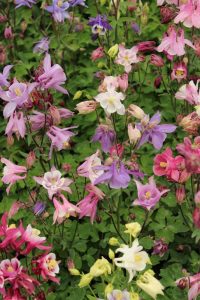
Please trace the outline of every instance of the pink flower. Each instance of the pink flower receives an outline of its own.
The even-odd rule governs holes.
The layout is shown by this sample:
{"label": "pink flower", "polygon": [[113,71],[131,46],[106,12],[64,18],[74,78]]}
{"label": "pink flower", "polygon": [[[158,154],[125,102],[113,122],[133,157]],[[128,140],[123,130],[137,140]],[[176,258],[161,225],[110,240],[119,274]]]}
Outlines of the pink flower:
{"label": "pink flower", "polygon": [[185,39],[184,35],[184,31],[183,29],[179,29],[177,32],[174,27],[170,27],[164,37],[161,43],[157,48],[157,51],[160,52],[166,51],[166,53],[173,56],[178,55],[176,56],[181,56],[185,54],[185,45],[187,45],[192,48],[195,49],[195,48],[191,42],[187,39]]}
{"label": "pink flower", "polygon": [[49,158],[51,158],[52,153],[53,149],[55,149],[59,151],[68,147],[70,138],[75,135],[73,132],[69,131],[69,129],[75,128],[77,127],[61,128],[55,126],[51,126],[47,133],[46,133],[48,137],[49,137],[51,141],[51,145],[49,154]]}
{"label": "pink flower", "polygon": [[9,87],[8,91],[4,91],[0,90],[0,99],[1,97],[4,101],[8,102],[4,108],[3,113],[4,117],[6,118],[10,117],[17,108],[20,108],[28,101],[29,97],[30,94],[37,84],[35,83],[30,84],[20,83],[15,79],[13,84]]}
{"label": "pink flower", "polygon": [[173,167],[174,160],[172,154],[172,152],[170,148],[167,148],[163,153],[156,155],[154,159],[154,163],[153,170],[155,175],[160,176],[166,176],[168,172],[168,169]]}
{"label": "pink flower", "polygon": [[128,89],[128,74],[125,73],[117,77],[119,88],[121,90],[124,92]]}
{"label": "pink flower", "polygon": [[187,68],[184,62],[179,62],[174,64],[173,70],[171,74],[171,79],[174,80],[176,79],[179,83],[182,80],[187,78]]}
{"label": "pink flower", "polygon": [[93,51],[91,55],[91,57],[92,61],[96,61],[98,59],[102,58],[104,55],[104,51],[103,47],[99,47]]}
{"label": "pink flower", "polygon": [[9,73],[10,75],[10,70],[12,69],[13,65],[9,65],[5,66],[2,73],[0,73],[0,87],[4,87],[4,86],[8,87],[10,85],[7,79],[8,79]]}
{"label": "pink flower", "polygon": [[139,56],[137,56],[139,51],[137,46],[134,46],[130,49],[126,49],[123,45],[119,45],[119,50],[117,58],[116,57],[115,63],[119,64],[123,66],[124,66],[125,72],[128,73],[130,72],[132,68],[132,64],[133,64],[137,63],[141,61],[141,57]]}
{"label": "pink flower", "polygon": [[[6,184],[9,184],[8,189],[7,187],[6,191],[8,195],[11,187],[16,181],[21,180],[26,178],[26,174],[27,170],[26,167],[22,166],[15,165],[15,164],[8,160],[4,158],[1,158],[1,162],[5,164],[6,165],[3,170],[3,173],[2,182]],[[26,173],[23,175],[18,175],[22,173]]]}
{"label": "pink flower", "polygon": [[23,112],[15,112],[11,115],[6,128],[5,133],[8,136],[12,136],[12,134],[16,134],[16,136],[19,140],[19,137],[24,138],[26,132],[26,128],[25,123]]}
{"label": "pink flower", "polygon": [[76,217],[79,212],[80,214],[80,209],[76,206],[69,202],[64,196],[64,195],[61,194],[59,195],[63,202],[62,205],[54,196],[53,200],[54,208],[55,206],[55,211],[53,217],[53,223],[54,225],[57,221],[59,225],[60,224],[65,220],[71,216]]}
{"label": "pink flower", "polygon": [[101,84],[98,89],[98,91],[103,93],[104,92],[108,92],[110,90],[116,90],[119,86],[119,82],[117,77],[111,76],[105,76]]}
{"label": "pink flower", "polygon": [[18,227],[17,229],[15,226],[8,226],[7,219],[8,221],[8,213],[4,213],[1,219],[0,230],[0,236],[2,240],[2,241],[0,244],[0,249],[6,250],[8,247],[10,248],[18,251],[18,249],[15,242],[17,238],[18,238],[21,236],[21,232]]}
{"label": "pink flower", "polygon": [[159,56],[155,54],[152,54],[150,58],[150,63],[155,66],[159,67],[163,67],[164,66],[164,62],[162,58],[162,57]]}
{"label": "pink flower", "polygon": [[65,191],[69,193],[71,193],[71,190],[69,186],[73,181],[71,179],[65,178],[61,178],[62,175],[60,171],[56,170],[56,168],[54,167],[52,167],[50,172],[46,172],[43,177],[37,177],[35,176],[33,177],[36,182],[41,185],[46,189],[47,189],[50,200],[55,194],[59,193],[64,190]]}
{"label": "pink flower", "polygon": [[190,276],[179,278],[176,282],[177,286],[181,289],[183,289],[187,287],[189,287],[188,296],[188,300],[196,300],[198,295],[200,294],[200,273],[198,273],[192,276]]}
{"label": "pink flower", "polygon": [[59,283],[59,279],[56,278],[56,276],[59,272],[59,263],[56,259],[56,255],[54,253],[50,253],[39,257],[38,259],[33,261],[36,265],[35,270],[34,268],[35,273],[42,276],[45,280],[49,280]]}
{"label": "pink flower", "polygon": [[184,85],[180,87],[179,91],[175,94],[175,97],[176,99],[185,100],[191,104],[194,105],[199,105],[200,103],[200,95],[199,86],[199,82],[198,80],[195,86],[195,83],[192,81],[188,82],[190,83]]}
{"label": "pink flower", "polygon": [[22,266],[20,265],[20,261],[16,258],[12,258],[11,260],[7,259],[1,261],[0,266],[0,271],[1,271],[4,278],[10,281],[12,281],[20,274],[22,270]]}
{"label": "pink flower", "polygon": [[200,28],[200,17],[199,19],[200,11],[200,4],[198,0],[188,0],[184,5],[183,3],[180,7],[180,10],[178,14],[174,20],[174,24],[175,23],[183,22],[184,26],[191,28],[191,27]]}
{"label": "pink flower", "polygon": [[90,179],[91,183],[94,183],[95,179],[96,179],[101,175],[103,174],[103,170],[100,170],[96,168],[100,166],[101,166],[101,159],[98,157],[99,153],[97,149],[96,153],[95,153],[87,158],[86,158],[85,162],[78,167],[77,172],[79,176],[85,177]]}
{"label": "pink flower", "polygon": [[88,114],[96,110],[97,106],[99,105],[96,101],[92,100],[88,101],[85,101],[81,102],[76,105],[76,110],[78,110],[79,114]]}
{"label": "pink flower", "polygon": [[66,80],[66,76],[61,66],[57,64],[51,66],[51,58],[49,54],[47,52],[46,54],[43,63],[43,65],[44,73],[38,77],[38,81],[41,87],[47,89],[52,88],[64,94],[68,94],[68,91],[62,87],[60,85],[64,84]]}
{"label": "pink flower", "polygon": [[91,223],[93,223],[96,216],[96,213],[98,202],[103,199],[105,195],[100,189],[96,187],[91,184],[89,184],[86,186],[86,190],[90,193],[76,205],[80,208],[80,210],[79,218],[82,218],[86,216],[91,218],[90,219]]}

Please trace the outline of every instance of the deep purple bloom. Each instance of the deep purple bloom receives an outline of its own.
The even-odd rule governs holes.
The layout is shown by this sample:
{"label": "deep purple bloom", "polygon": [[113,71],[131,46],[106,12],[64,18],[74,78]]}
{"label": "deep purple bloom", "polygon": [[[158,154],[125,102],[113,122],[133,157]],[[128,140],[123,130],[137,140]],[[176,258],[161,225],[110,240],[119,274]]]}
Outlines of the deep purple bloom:
{"label": "deep purple bloom", "polygon": [[111,30],[112,28],[108,21],[107,22],[107,17],[103,15],[98,15],[94,18],[90,18],[88,24],[90,26],[92,26],[92,33],[96,35],[103,35],[105,34],[107,30]]}
{"label": "deep purple bloom", "polygon": [[163,239],[158,239],[160,240],[155,240],[154,243],[153,251],[152,254],[157,255],[159,255],[161,258],[168,250],[168,246],[164,241]]}
{"label": "deep purple bloom", "polygon": [[15,4],[17,5],[16,8],[18,8],[22,6],[26,6],[30,8],[31,8],[33,4],[36,4],[36,0],[15,0]]}
{"label": "deep purple bloom", "polygon": [[92,138],[93,143],[94,142],[99,141],[101,144],[102,149],[105,153],[109,152],[109,151],[113,144],[115,140],[116,134],[114,130],[110,128],[106,125],[99,125],[96,130],[95,134]]}
{"label": "deep purple bloom", "polygon": [[69,13],[67,11],[70,6],[71,5],[67,2],[62,1],[64,0],[53,0],[52,5],[50,6],[48,6],[44,9],[51,13],[53,17],[56,22],[62,22],[67,18],[69,18]]}
{"label": "deep purple bloom", "polygon": [[2,73],[0,73],[0,87],[6,86],[7,87],[10,85],[8,81],[7,80],[10,73],[10,71],[13,66],[14,65],[9,65],[5,66]]}
{"label": "deep purple bloom", "polygon": [[168,191],[170,190],[166,189],[161,192],[159,190],[156,186],[153,176],[149,178],[149,183],[148,183],[144,185],[140,183],[141,182],[135,180],[137,188],[138,194],[138,199],[135,200],[133,204],[134,205],[138,205],[143,207],[149,210],[153,209],[157,203],[160,199],[162,195]]}
{"label": "deep purple bloom", "polygon": [[33,52],[40,53],[48,52],[49,46],[49,41],[48,37],[46,37],[42,38],[39,42],[37,42],[33,49]]}
{"label": "deep purple bloom", "polygon": [[131,27],[135,33],[140,34],[141,32],[141,30],[138,24],[133,22],[131,25]]}
{"label": "deep purple bloom", "polygon": [[104,173],[100,176],[94,181],[94,184],[107,183],[110,187],[114,189],[127,188],[128,184],[129,184],[130,180],[129,172],[121,161],[114,161],[110,166],[106,166],[98,167],[100,170],[100,168],[104,170]]}
{"label": "deep purple bloom", "polygon": [[85,1],[86,0],[69,0],[69,3],[71,7],[74,7],[78,5],[86,6]]}
{"label": "deep purple bloom", "polygon": [[138,148],[147,142],[153,144],[154,148],[158,150],[162,148],[164,142],[167,136],[167,133],[171,133],[175,131],[176,130],[176,126],[175,125],[167,124],[163,124],[159,125],[159,124],[161,120],[161,115],[158,111],[148,122],[142,122],[136,125],[139,130],[141,131],[142,135],[142,136],[137,146],[137,148]]}
{"label": "deep purple bloom", "polygon": [[33,208],[34,214],[37,216],[41,215],[44,211],[46,207],[46,204],[42,202],[37,201]]}

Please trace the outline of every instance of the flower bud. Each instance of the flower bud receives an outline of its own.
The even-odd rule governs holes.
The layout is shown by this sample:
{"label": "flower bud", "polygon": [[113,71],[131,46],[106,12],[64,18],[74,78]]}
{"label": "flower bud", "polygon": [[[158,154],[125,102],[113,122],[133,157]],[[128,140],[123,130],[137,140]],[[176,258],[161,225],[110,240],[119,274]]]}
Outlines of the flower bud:
{"label": "flower bud", "polygon": [[148,21],[148,17],[147,14],[143,13],[145,14],[142,14],[140,18],[142,26],[143,25],[147,25]]}
{"label": "flower bud", "polygon": [[185,187],[182,185],[176,189],[176,199],[178,204],[182,204],[185,198]]}
{"label": "flower bud", "polygon": [[73,99],[73,100],[77,100],[78,99],[82,96],[83,92],[81,91],[77,91],[74,96]]}
{"label": "flower bud", "polygon": [[140,34],[141,32],[140,28],[138,24],[133,22],[131,25],[131,27],[135,33]]}
{"label": "flower bud", "polygon": [[10,27],[6,27],[4,31],[4,35],[5,39],[12,39],[13,37],[12,29],[11,26]]}
{"label": "flower bud", "polygon": [[143,110],[138,106],[133,104],[131,104],[128,108],[128,112],[133,116],[138,119],[140,119],[140,120],[144,118],[145,114]]}
{"label": "flower bud", "polygon": [[21,26],[22,33],[24,33],[26,31],[27,27],[27,22],[26,21],[22,21]]}
{"label": "flower bud", "polygon": [[7,16],[3,15],[0,15],[0,23],[3,23],[7,21]]}
{"label": "flower bud", "polygon": [[51,116],[53,121],[53,125],[59,125],[61,121],[61,117],[58,109],[56,106],[53,106],[51,105],[48,111],[50,115]]}
{"label": "flower bud", "polygon": [[75,269],[69,269],[70,274],[74,276],[79,276],[80,274],[79,270],[78,270],[74,268]]}
{"label": "flower bud", "polygon": [[111,47],[108,51],[108,55],[112,58],[114,58],[117,54],[119,49],[118,44],[115,44],[115,45]]}
{"label": "flower bud", "polygon": [[141,132],[136,127],[132,127],[134,126],[130,123],[129,125],[128,123],[128,133],[129,139],[131,144],[136,144],[137,142],[141,137]]}
{"label": "flower bud", "polygon": [[115,254],[110,248],[109,251],[108,255],[111,260],[113,260],[115,258]]}
{"label": "flower bud", "polygon": [[107,294],[111,293],[113,289],[113,286],[110,282],[106,287],[104,292],[107,297]]}
{"label": "flower bud", "polygon": [[112,237],[113,238],[110,238],[108,243],[110,244],[108,245],[114,246],[118,246],[120,244],[117,238]]}
{"label": "flower bud", "polygon": [[150,58],[150,63],[155,66],[159,67],[163,67],[164,66],[164,62],[162,58],[162,57],[159,56],[155,54],[152,54]]}
{"label": "flower bud", "polygon": [[34,164],[36,160],[35,152],[34,151],[30,151],[27,156],[26,160],[26,164],[27,168],[29,168],[30,169]]}
{"label": "flower bud", "polygon": [[92,61],[96,61],[96,60],[101,58],[104,57],[104,48],[103,47],[99,47],[93,51],[91,55],[91,59]]}
{"label": "flower bud", "polygon": [[90,101],[85,101],[81,102],[76,105],[76,110],[80,111],[79,112],[79,114],[87,114],[92,112],[95,111],[98,105],[98,103],[96,101],[92,100]]}
{"label": "flower bud", "polygon": [[193,222],[196,228],[200,229],[200,208],[198,207],[196,207],[193,212]]}
{"label": "flower bud", "polygon": [[128,88],[128,74],[124,73],[126,74],[123,74],[117,77],[117,80],[119,85],[120,91],[121,89],[124,93]]}
{"label": "flower bud", "polygon": [[72,168],[71,164],[67,163],[65,163],[62,165],[62,169],[67,173],[70,172],[71,168]]}
{"label": "flower bud", "polygon": [[90,284],[91,281],[93,277],[89,272],[88,274],[86,274],[82,276],[80,281],[78,285],[81,289],[82,288]]}
{"label": "flower bud", "polygon": [[5,64],[5,62],[7,57],[6,52],[6,48],[2,45],[0,45],[0,64]]}
{"label": "flower bud", "polygon": [[159,76],[155,78],[154,82],[154,86],[157,90],[159,88],[162,82],[162,76]]}

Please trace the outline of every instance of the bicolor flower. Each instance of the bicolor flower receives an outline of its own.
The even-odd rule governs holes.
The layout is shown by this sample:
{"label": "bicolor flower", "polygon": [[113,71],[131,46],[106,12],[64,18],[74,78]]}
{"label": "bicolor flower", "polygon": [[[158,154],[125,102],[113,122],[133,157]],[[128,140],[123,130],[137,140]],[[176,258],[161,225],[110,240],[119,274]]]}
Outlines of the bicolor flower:
{"label": "bicolor flower", "polygon": [[96,35],[105,35],[106,31],[108,30],[112,30],[112,28],[108,21],[106,16],[104,15],[98,15],[94,18],[90,18],[88,24],[88,25],[92,27],[92,33]]}
{"label": "bicolor flower", "polygon": [[59,283],[59,279],[57,278],[56,277],[59,272],[59,261],[56,260],[56,255],[53,253],[48,253],[50,254],[45,254],[41,256],[37,259],[33,261],[35,264],[36,265],[35,270],[36,274],[40,274],[45,280],[50,280],[54,282]]}
{"label": "bicolor flower", "polygon": [[181,100],[186,100],[189,104],[194,105],[200,105],[200,95],[199,84],[199,80],[195,85],[194,81],[191,80],[188,84],[185,84],[179,88],[179,91],[175,94],[175,98]]}
{"label": "bicolor flower", "polygon": [[55,211],[53,217],[53,224],[57,223],[60,224],[64,221],[71,216],[75,217],[80,213],[80,209],[76,206],[69,202],[64,196],[65,195],[60,194],[59,197],[61,198],[63,203],[62,203],[59,201],[54,197],[53,198],[53,202],[55,209]]}

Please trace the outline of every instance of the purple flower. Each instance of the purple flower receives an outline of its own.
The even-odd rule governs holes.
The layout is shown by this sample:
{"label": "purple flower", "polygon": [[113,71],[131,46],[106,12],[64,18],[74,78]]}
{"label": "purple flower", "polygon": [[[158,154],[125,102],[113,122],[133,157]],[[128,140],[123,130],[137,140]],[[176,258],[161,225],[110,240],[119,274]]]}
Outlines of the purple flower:
{"label": "purple flower", "polygon": [[90,26],[92,26],[92,33],[96,35],[103,35],[105,34],[107,30],[111,30],[112,28],[110,24],[108,23],[107,18],[107,17],[103,15],[104,16],[100,15],[98,15],[94,18],[90,18],[88,24]]}
{"label": "purple flower", "polygon": [[2,73],[0,73],[0,87],[4,87],[4,86],[8,87],[10,85],[8,81],[7,80],[10,73],[10,71],[13,66],[14,65],[8,65],[6,66],[5,66]]}
{"label": "purple flower", "polygon": [[159,255],[161,258],[168,250],[168,246],[164,241],[163,239],[158,239],[160,240],[155,240],[154,243],[153,251],[152,254],[157,255]]}
{"label": "purple flower", "polygon": [[143,207],[147,209],[148,210],[150,210],[155,207],[155,206],[160,199],[162,195],[168,191],[170,190],[166,189],[161,192],[159,190],[156,186],[153,176],[149,178],[149,183],[148,183],[144,185],[140,183],[141,182],[135,180],[135,181],[137,187],[138,197],[139,198],[134,201],[133,205],[138,205]]}
{"label": "purple flower", "polygon": [[33,208],[33,211],[36,216],[37,216],[41,215],[44,211],[46,207],[46,204],[42,202],[37,201]]}
{"label": "purple flower", "polygon": [[98,167],[98,169],[103,169],[104,171],[105,172],[94,181],[94,184],[107,183],[110,187],[114,189],[127,188],[128,185],[130,181],[130,178],[128,169],[125,168],[124,164],[120,161],[114,161],[110,166],[106,166]]}
{"label": "purple flower", "polygon": [[37,42],[33,49],[33,52],[40,53],[48,52],[49,46],[49,41],[48,37],[46,37],[42,38],[39,42]]}
{"label": "purple flower", "polygon": [[112,292],[107,295],[107,300],[119,300],[117,299],[124,300],[131,300],[131,296],[130,293],[125,290],[123,291],[117,290],[113,290]]}
{"label": "purple flower", "polygon": [[171,133],[175,131],[176,130],[176,126],[168,124],[157,125],[160,123],[161,119],[161,115],[158,111],[148,122],[142,122],[136,125],[139,130],[141,131],[142,135],[142,136],[138,144],[137,143],[137,148],[138,148],[147,142],[153,144],[154,148],[158,150],[162,148],[164,142],[167,136],[166,133]]}
{"label": "purple flower", "polygon": [[51,13],[53,17],[56,22],[65,22],[63,21],[67,18],[69,18],[69,13],[67,11],[70,6],[71,5],[67,2],[62,1],[64,0],[53,0],[52,5],[53,6],[48,6],[44,9]]}
{"label": "purple flower", "polygon": [[69,3],[71,7],[74,7],[78,5],[86,6],[85,1],[86,0],[69,0]]}
{"label": "purple flower", "polygon": [[12,135],[14,132],[19,140],[20,135],[23,139],[24,138],[26,131],[25,121],[24,119],[23,112],[15,112],[10,116],[9,121],[6,128],[5,133],[8,137],[12,136]]}
{"label": "purple flower", "polygon": [[106,125],[99,125],[96,130],[95,134],[92,138],[93,143],[94,142],[99,141],[101,144],[102,149],[105,153],[109,152],[109,151],[113,144],[115,140],[116,135],[114,130],[110,128]]}
{"label": "purple flower", "polygon": [[140,28],[138,24],[133,22],[131,25],[131,27],[135,33],[140,34],[141,32]]}
{"label": "purple flower", "polygon": [[17,5],[16,8],[18,8],[22,6],[26,6],[30,8],[31,8],[33,4],[36,4],[36,0],[15,0],[15,4]]}

